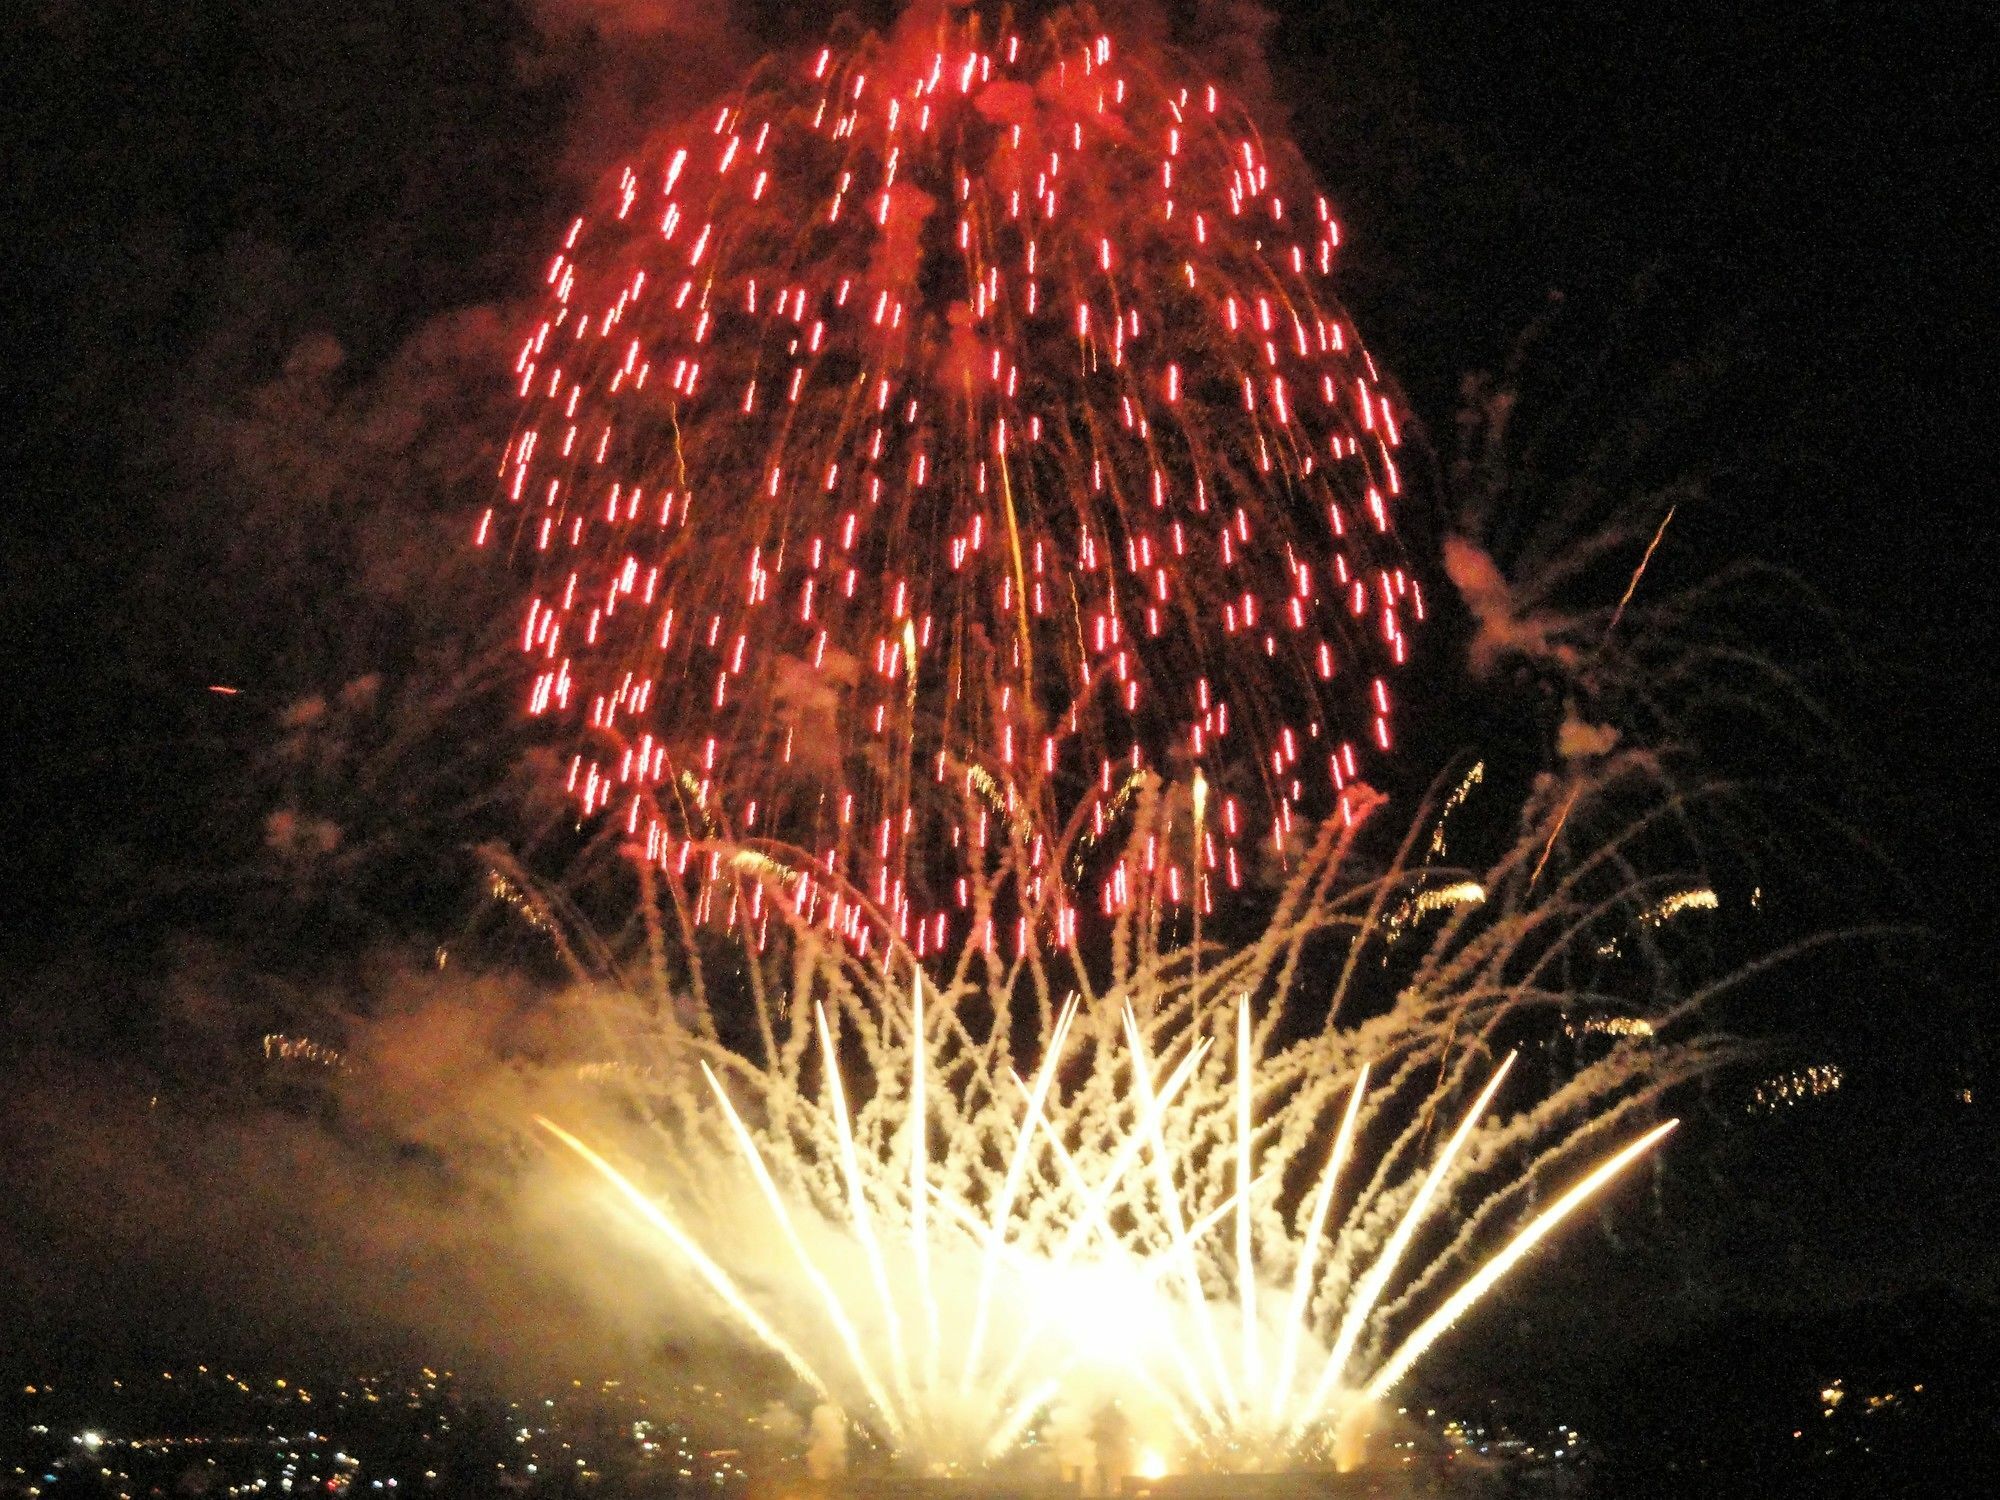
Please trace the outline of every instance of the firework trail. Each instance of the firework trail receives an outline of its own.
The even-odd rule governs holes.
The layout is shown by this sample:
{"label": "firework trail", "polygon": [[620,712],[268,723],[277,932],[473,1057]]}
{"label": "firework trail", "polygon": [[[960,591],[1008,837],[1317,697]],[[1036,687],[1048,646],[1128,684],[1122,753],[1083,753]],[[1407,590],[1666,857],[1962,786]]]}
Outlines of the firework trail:
{"label": "firework trail", "polygon": [[[576,731],[569,792],[685,885],[708,917],[764,932],[767,912],[723,905],[721,840],[755,844],[800,872],[788,896],[860,944],[893,935],[925,955],[962,943],[972,920],[955,851],[1022,812],[1047,831],[1115,820],[1128,779],[1151,770],[1207,787],[1194,837],[1164,871],[1167,898],[1204,908],[1253,877],[1246,851],[1313,827],[1392,739],[1391,679],[1425,606],[1396,541],[1401,413],[1330,290],[1340,230],[1292,149],[1264,138],[1241,108],[1165,54],[1126,55],[1081,11],[1023,27],[919,9],[892,34],[766,66],[707,120],[634,160],[574,224],[548,266],[548,308],[517,353],[520,418],[478,539],[507,544],[533,581],[518,639],[532,665],[531,710]],[[1025,879],[1062,888],[1051,922],[1128,899],[1116,871],[1061,868],[1045,844]]]}

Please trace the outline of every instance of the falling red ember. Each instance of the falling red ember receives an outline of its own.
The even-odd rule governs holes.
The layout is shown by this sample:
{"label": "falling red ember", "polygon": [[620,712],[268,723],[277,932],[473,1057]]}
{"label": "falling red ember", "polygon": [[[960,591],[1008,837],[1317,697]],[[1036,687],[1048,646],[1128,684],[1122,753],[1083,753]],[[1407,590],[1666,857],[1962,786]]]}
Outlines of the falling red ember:
{"label": "falling red ember", "polygon": [[[1396,541],[1398,415],[1351,323],[1328,294],[1339,229],[1292,150],[1272,147],[1212,85],[1173,82],[1167,56],[1128,61],[1071,15],[1022,36],[962,16],[761,69],[729,104],[620,173],[549,264],[550,304],[515,361],[523,414],[502,465],[504,500],[480,520],[535,572],[518,639],[534,666],[529,709],[580,731],[568,782],[581,811],[617,818],[637,850],[715,892],[726,840],[786,851],[792,898],[865,943],[870,926],[928,952],[942,946],[961,899],[948,872],[992,834],[981,806],[1048,828],[1109,820],[1134,768],[1207,783],[1202,824],[1142,878],[1157,899],[1203,903],[1243,880],[1246,846],[1325,815],[1391,735],[1389,676],[1424,605]],[[1128,901],[1138,870],[1091,873],[1091,905]]]}

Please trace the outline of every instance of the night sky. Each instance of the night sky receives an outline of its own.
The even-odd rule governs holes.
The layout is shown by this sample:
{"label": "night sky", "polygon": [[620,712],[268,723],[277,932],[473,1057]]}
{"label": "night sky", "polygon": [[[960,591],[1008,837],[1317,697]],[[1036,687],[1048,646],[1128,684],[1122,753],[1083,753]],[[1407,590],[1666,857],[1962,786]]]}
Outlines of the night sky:
{"label": "night sky", "polygon": [[[1851,1100],[1715,1147],[1666,1192],[1674,1231],[1630,1230],[1674,1329],[1732,1308],[1809,1309],[1936,1287],[1973,1300],[1994,1298],[1995,1048],[1991,1038],[1994,676],[1992,226],[1977,163],[1991,157],[1995,28],[1985,6],[1525,6],[1356,2],[1280,6],[1264,41],[1270,94],[1346,221],[1344,298],[1436,442],[1447,443],[1460,377],[1494,365],[1559,292],[1561,358],[1612,343],[1612,389],[1700,354],[1716,373],[1678,432],[1711,496],[1671,537],[1685,572],[1755,556],[1794,570],[1831,610],[1780,628],[1829,711],[1842,769],[1812,789],[1854,835],[1847,863],[1805,879],[1833,923],[1906,927],[1798,975],[1787,1032],[1798,1057],[1840,1057],[1856,1076]],[[121,1069],[171,1071],[179,1025],[147,976],[225,973],[246,938],[211,851],[257,837],[223,793],[248,730],[309,683],[313,663],[373,652],[401,667],[393,616],[357,647],[341,591],[374,586],[350,557],[258,557],[229,542],[233,481],[214,454],[284,372],[321,362],[336,399],[275,424],[300,443],[279,472],[368,482],[342,445],[375,443],[406,382],[424,422],[465,427],[474,453],[492,397],[473,358],[397,363],[426,338],[466,349],[510,320],[584,188],[642,128],[667,122],[760,53],[822,23],[824,6],[439,0],[30,1],[12,8],[0,81],[10,394],[0,456],[8,502],[5,832],[9,898],[0,971],[0,1091],[33,1096],[70,1073],[109,1094]],[[1533,1310],[1550,1339],[1583,1339],[1579,1365],[1629,1360],[1645,1298],[1588,1270],[1612,1230],[1557,1256]],[[31,1311],[0,1290],[0,1354],[28,1361],[53,1338],[112,1344],[104,1299],[47,1275]],[[0,1168],[52,1202],[53,1115],[0,1144]],[[435,475],[404,540],[422,559],[461,535],[451,474]],[[0,1254],[0,1269],[103,1250],[61,1241],[62,1215],[33,1216]],[[224,1338],[230,1309],[194,1297],[153,1344]],[[425,930],[437,894],[391,883],[367,897]],[[1486,1358],[1502,1366],[1535,1340],[1526,1312],[1493,1328]],[[368,924],[353,911],[313,939],[336,948]],[[146,1295],[179,1297],[187,1281],[154,1266]],[[315,578],[323,594],[272,593],[277,578]],[[1618,1311],[1617,1321],[1578,1312],[1567,1292]]]}

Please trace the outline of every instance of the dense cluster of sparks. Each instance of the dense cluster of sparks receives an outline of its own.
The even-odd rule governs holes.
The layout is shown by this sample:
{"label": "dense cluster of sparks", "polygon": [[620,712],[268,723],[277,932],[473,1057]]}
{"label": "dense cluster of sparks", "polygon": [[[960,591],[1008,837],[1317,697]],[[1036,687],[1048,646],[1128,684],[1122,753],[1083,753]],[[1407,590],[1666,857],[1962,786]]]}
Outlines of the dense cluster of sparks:
{"label": "dense cluster of sparks", "polygon": [[1836,1063],[1827,1062],[1807,1065],[1766,1079],[1756,1084],[1745,1107],[1747,1113],[1770,1113],[1816,1099],[1824,1099],[1838,1092],[1845,1082],[1845,1070]]}
{"label": "dense cluster of sparks", "polygon": [[[1659,1092],[1713,1063],[1698,1040],[1669,1041],[1693,1005],[1656,999],[1547,1096],[1509,1116],[1499,1111],[1516,1049],[1571,1003],[1559,971],[1591,959],[1593,921],[1638,919],[1658,898],[1624,882],[1629,847],[1615,839],[1551,881],[1535,880],[1549,820],[1615,794],[1622,772],[1595,772],[1525,825],[1505,856],[1477,872],[1400,861],[1385,878],[1347,877],[1355,834],[1326,819],[1258,939],[1205,951],[1173,937],[1171,911],[1137,907],[1115,919],[1108,970],[1073,949],[1009,958],[966,944],[943,966],[885,969],[792,912],[782,982],[631,1029],[635,1063],[587,1070],[652,1122],[636,1152],[622,1130],[548,1117],[544,1128],[593,1167],[659,1247],[672,1278],[906,1462],[957,1469],[994,1461],[1112,1404],[1169,1466],[1260,1469],[1335,1456],[1445,1331],[1576,1210],[1654,1148],[1673,1126],[1635,1122]],[[1134,800],[1128,847],[1183,812],[1187,791],[1148,783]],[[1336,976],[1301,964],[1331,934],[1349,948]],[[1381,967],[1364,953],[1396,963],[1394,1002],[1367,998]],[[1006,871],[973,873],[982,910]],[[1009,858],[1026,863],[1025,832],[1016,828]]]}
{"label": "dense cluster of sparks", "polygon": [[[1354,1074],[1338,1128],[1305,1193],[1280,1208],[1281,1177],[1303,1151],[1295,1119],[1262,1113],[1250,1006],[1239,1007],[1225,1086],[1203,1077],[1214,1037],[1155,1057],[1132,1010],[1121,1016],[1126,1052],[1095,1055],[1130,1107],[1062,1109],[1058,1081],[1079,1011],[1066,1007],[1031,1083],[1015,1078],[1017,1107],[973,1119],[970,1134],[1007,1164],[997,1192],[976,1203],[954,1189],[953,1150],[936,1151],[929,1036],[919,982],[908,1013],[907,1076],[887,1082],[907,1113],[876,1149],[862,1151],[825,1011],[816,1014],[826,1086],[799,1135],[826,1134],[824,1160],[797,1156],[793,1130],[759,1140],[711,1066],[700,1065],[714,1111],[728,1124],[740,1176],[753,1181],[813,1306],[774,1312],[703,1243],[703,1220],[679,1217],[573,1132],[544,1117],[537,1123],[593,1167],[719,1303],[727,1318],[778,1356],[815,1395],[852,1413],[894,1452],[946,1470],[1002,1459],[1067,1401],[1083,1409],[1115,1399],[1153,1454],[1174,1465],[1262,1468],[1335,1447],[1393,1391],[1439,1336],[1566,1218],[1672,1132],[1672,1120],[1638,1134],[1594,1163],[1460,1280],[1415,1326],[1361,1358],[1364,1333],[1396,1291],[1411,1244],[1428,1227],[1515,1059],[1504,1058],[1420,1176],[1354,1189],[1356,1131],[1368,1096],[1368,1067]],[[1190,1157],[1209,1150],[1229,1159],[1227,1197],[1205,1206]],[[1329,1270],[1341,1289],[1315,1316]],[[829,1227],[847,1238],[847,1254],[827,1253]],[[798,1190],[822,1166],[821,1194]]]}
{"label": "dense cluster of sparks", "polygon": [[[519,625],[533,709],[578,731],[568,791],[706,904],[719,900],[723,841],[759,844],[795,869],[784,898],[861,947],[893,937],[928,955],[966,940],[971,922],[958,851],[985,841],[995,786],[1052,831],[1079,819],[1101,834],[1133,775],[1153,770],[1211,788],[1180,851],[1062,871],[1047,851],[1028,878],[1064,893],[1044,913],[1058,941],[1092,908],[1115,912],[1139,879],[1200,910],[1250,878],[1250,845],[1284,845],[1329,813],[1392,734],[1391,678],[1425,602],[1397,544],[1399,412],[1330,288],[1340,230],[1300,163],[1212,84],[1176,81],[1164,56],[1128,57],[1071,12],[1022,30],[972,13],[910,18],[892,34],[768,67],[698,126],[636,159],[572,226],[548,268],[548,310],[517,351],[521,416],[501,467],[503,499],[479,521],[479,540],[506,539],[535,580]],[[762,899],[703,914],[761,937],[769,923]]]}
{"label": "dense cluster of sparks", "polygon": [[262,1054],[267,1061],[273,1062],[310,1064],[332,1069],[339,1069],[345,1066],[345,1055],[341,1050],[308,1037],[275,1032],[265,1034],[262,1039]]}

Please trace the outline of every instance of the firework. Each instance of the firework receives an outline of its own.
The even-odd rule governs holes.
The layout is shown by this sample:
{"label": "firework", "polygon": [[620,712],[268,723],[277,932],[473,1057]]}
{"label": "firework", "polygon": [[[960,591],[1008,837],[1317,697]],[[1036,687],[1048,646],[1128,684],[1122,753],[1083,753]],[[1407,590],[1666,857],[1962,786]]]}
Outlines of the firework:
{"label": "firework", "polygon": [[[546,1135],[588,1164],[719,1317],[898,1454],[929,1467],[980,1465],[1113,1399],[1181,1464],[1256,1469],[1329,1454],[1498,1280],[1673,1129],[1641,1119],[1662,1092],[1728,1054],[1689,1032],[1710,990],[1687,991],[1662,957],[1679,913],[1720,899],[1660,852],[1699,796],[1661,789],[1661,756],[1578,716],[1503,847],[1476,869],[1448,865],[1444,825],[1483,779],[1475,765],[1391,848],[1364,846],[1378,799],[1359,778],[1393,744],[1391,684],[1425,604],[1398,546],[1400,410],[1329,290],[1340,232],[1294,152],[1163,51],[1124,52],[1075,11],[1025,29],[922,7],[893,33],[768,64],[702,122],[640,154],[570,228],[548,268],[548,305],[517,351],[520,416],[479,541],[507,547],[530,586],[519,625],[532,711],[576,736],[566,784],[576,809],[635,854],[655,1014],[635,1035],[648,1056],[591,1075],[624,1086],[648,1127],[642,1149],[609,1128],[545,1116]],[[1514,651],[1583,679],[1612,628],[1640,637],[1658,612],[1633,599],[1663,523],[1603,628],[1555,613],[1464,536],[1446,559],[1476,622],[1475,669]],[[511,865],[493,890],[592,979],[630,977]],[[1512,1059],[1526,1046],[1554,1058],[1551,1087],[1508,1114]],[[728,964],[709,966],[701,933],[729,929]],[[1202,918],[1250,886],[1221,931]]]}
{"label": "firework", "polygon": [[[1629,992],[1625,1004],[1646,1022],[1600,1038],[1604,1051],[1526,1109],[1505,1113],[1513,1046],[1555,1044],[1579,966],[1603,962],[1596,931],[1609,920],[1647,931],[1660,884],[1623,873],[1642,823],[1538,884],[1534,875],[1554,818],[1591,819],[1637,770],[1609,765],[1548,799],[1501,856],[1475,872],[1403,858],[1381,879],[1347,874],[1358,832],[1328,821],[1255,942],[1202,955],[1166,939],[1167,913],[1139,902],[1115,921],[1112,966],[1098,974],[1072,950],[1003,961],[970,947],[946,974],[892,976],[794,914],[786,983],[768,993],[748,1046],[725,1043],[728,1021],[697,1011],[666,1035],[644,1028],[658,1085],[632,1093],[657,1127],[634,1155],[561,1121],[545,1121],[651,1228],[674,1275],[701,1283],[718,1315],[908,1462],[964,1468],[1000,1459],[1065,1413],[1117,1403],[1152,1450],[1181,1466],[1265,1469],[1333,1455],[1345,1424],[1393,1391],[1439,1337],[1573,1212],[1657,1146],[1673,1125],[1638,1123],[1660,1091],[1717,1061],[1713,1046],[1684,1038],[1688,1001]],[[1151,785],[1136,793],[1128,843],[1175,817],[1174,791]],[[1344,970],[1308,977],[1301,955],[1336,933],[1351,943]],[[1405,851],[1441,848],[1431,816],[1404,839]],[[1396,964],[1390,997],[1375,989],[1380,959]],[[1609,967],[1585,987],[1608,996],[1618,984]]]}
{"label": "firework", "polygon": [[[957,946],[973,921],[957,854],[1007,817],[1104,834],[1132,776],[1156,771],[1209,789],[1161,881],[1163,899],[1204,908],[1254,876],[1247,851],[1308,833],[1392,740],[1391,678],[1425,605],[1396,543],[1401,412],[1329,288],[1340,236],[1332,211],[1286,143],[1265,139],[1242,108],[1166,55],[1127,54],[1076,13],[1017,30],[965,12],[766,66],[703,122],[636,158],[571,227],[548,267],[548,308],[517,351],[520,419],[500,470],[504,499],[479,522],[479,540],[505,539],[533,581],[518,639],[532,666],[530,709],[577,732],[568,791],[696,893],[705,916],[763,934],[768,920],[718,888],[726,844],[752,844],[796,871],[786,898],[862,945],[892,936],[924,955]],[[1047,910],[1052,929],[1128,899],[1124,877],[1100,864],[1064,868],[1045,844],[1025,878],[1064,892]]]}
{"label": "firework", "polygon": [[[1350,1414],[1381,1402],[1440,1336],[1545,1236],[1675,1128],[1669,1120],[1623,1142],[1472,1268],[1416,1327],[1359,1360],[1356,1350],[1444,1189],[1461,1185],[1463,1158],[1513,1060],[1503,1061],[1418,1181],[1378,1185],[1328,1228],[1366,1098],[1367,1068],[1354,1077],[1337,1136],[1308,1196],[1272,1222],[1253,1202],[1289,1164],[1267,1138],[1286,1134],[1286,1111],[1257,1112],[1248,1005],[1239,1010],[1233,1132],[1224,1142],[1236,1163],[1232,1195],[1206,1212],[1195,1212],[1184,1159],[1209,1135],[1214,1098],[1175,1114],[1209,1049],[1204,1038],[1156,1083],[1129,1012],[1127,1065],[1117,1075],[1136,1106],[1111,1122],[1052,1112],[1051,1086],[1076,1014],[1066,1010],[1022,1107],[974,1119],[974,1134],[1007,1151],[1000,1191],[982,1204],[958,1196],[932,1157],[923,1043],[911,1043],[899,1151],[863,1156],[823,1012],[819,1017],[827,1084],[814,1112],[820,1139],[802,1155],[790,1132],[758,1138],[712,1070],[703,1067],[712,1105],[735,1140],[737,1174],[749,1177],[790,1255],[795,1294],[769,1309],[702,1244],[717,1226],[662,1204],[586,1142],[547,1117],[537,1123],[597,1171],[668,1248],[673,1267],[703,1282],[728,1322],[779,1357],[817,1398],[844,1407],[898,1456],[924,1467],[965,1468],[1002,1459],[1059,1403],[1120,1404],[1143,1424],[1150,1448],[1198,1465],[1267,1469],[1324,1450]],[[1322,1261],[1361,1256],[1367,1269],[1335,1292],[1330,1343],[1313,1313]],[[1387,1211],[1392,1228],[1382,1238],[1373,1221]]]}

